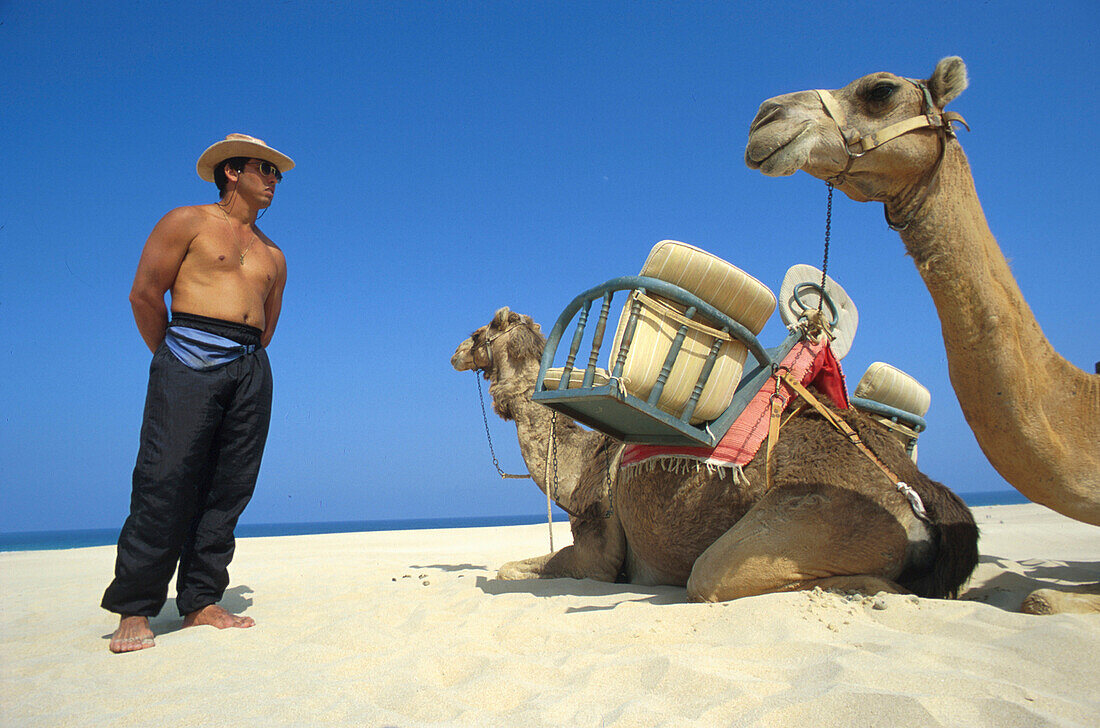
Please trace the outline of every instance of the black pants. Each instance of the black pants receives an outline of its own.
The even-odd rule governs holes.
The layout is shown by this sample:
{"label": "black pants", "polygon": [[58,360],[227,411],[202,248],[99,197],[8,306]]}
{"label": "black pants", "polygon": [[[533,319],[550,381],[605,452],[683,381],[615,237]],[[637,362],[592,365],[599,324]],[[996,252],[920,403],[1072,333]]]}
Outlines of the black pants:
{"label": "black pants", "polygon": [[[102,607],[122,615],[156,616],[166,601],[168,586],[178,561],[177,606],[181,616],[219,601],[229,583],[228,567],[234,551],[234,528],[254,490],[269,427],[272,390],[270,363],[262,347],[217,369],[198,371],[186,367],[162,342],[152,359],[137,462],[134,470],[130,512],[119,537],[114,580],[103,595]],[[172,324],[208,331],[246,345],[258,345],[261,332],[253,327],[185,314],[173,314]]]}

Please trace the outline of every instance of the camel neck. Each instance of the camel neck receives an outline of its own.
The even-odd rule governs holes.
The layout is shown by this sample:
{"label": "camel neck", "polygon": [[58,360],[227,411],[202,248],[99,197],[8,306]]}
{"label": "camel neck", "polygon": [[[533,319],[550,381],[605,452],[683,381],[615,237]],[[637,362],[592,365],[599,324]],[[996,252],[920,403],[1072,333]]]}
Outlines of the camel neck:
{"label": "camel neck", "polygon": [[[515,422],[521,453],[530,474],[538,487],[545,493],[549,487],[551,495],[563,508],[575,512],[587,506],[592,495],[578,497],[576,492],[586,465],[604,435],[595,432],[584,430],[566,416],[558,415],[552,429],[551,424],[553,413],[549,408],[531,401],[538,370],[537,362],[530,366],[493,379],[490,390],[497,413]],[[553,429],[554,451],[549,447]],[[556,451],[556,458],[547,456]]]}
{"label": "camel neck", "polygon": [[509,373],[505,376],[493,376],[489,391],[494,403],[494,410],[507,420],[515,422],[522,457],[532,478],[541,490],[546,491],[546,459],[550,428],[551,411],[531,401],[531,396],[537,376],[537,367],[532,371],[522,370]]}
{"label": "camel neck", "polygon": [[1032,351],[1050,346],[1039,329],[1004,256],[990,230],[979,201],[965,156],[956,142],[949,146],[939,177],[923,208],[901,236],[937,306],[949,352],[954,347],[959,355],[976,347],[995,346],[1007,332],[1026,338],[1024,342]]}
{"label": "camel neck", "polygon": [[1067,493],[1095,480],[1095,474],[1071,483],[1078,476],[1059,467],[1056,453],[1067,449],[1081,452],[1083,467],[1100,467],[1100,451],[1086,441],[1100,424],[1100,377],[1088,375],[1062,358],[1047,340],[1027,303],[995,238],[989,229],[976,192],[967,159],[956,141],[949,146],[938,181],[924,207],[901,236],[932,296],[939,315],[952,385],[975,437],[997,472],[1034,501],[1048,503],[1054,481]]}

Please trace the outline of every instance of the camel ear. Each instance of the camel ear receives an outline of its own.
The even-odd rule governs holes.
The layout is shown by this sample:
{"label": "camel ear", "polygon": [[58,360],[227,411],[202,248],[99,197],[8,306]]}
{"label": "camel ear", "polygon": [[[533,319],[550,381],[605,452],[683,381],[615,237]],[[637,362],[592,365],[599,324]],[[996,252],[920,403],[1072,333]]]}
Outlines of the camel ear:
{"label": "camel ear", "polygon": [[938,108],[942,109],[966,89],[968,85],[968,77],[965,63],[958,56],[951,56],[943,59],[939,62],[932,76],[927,83],[935,104]]}
{"label": "camel ear", "polygon": [[534,331],[534,332],[541,333],[540,325],[535,322],[530,315],[518,315],[520,323]]}
{"label": "camel ear", "polygon": [[501,307],[495,314],[491,326],[496,328],[499,330],[506,328],[513,315],[508,307]]}

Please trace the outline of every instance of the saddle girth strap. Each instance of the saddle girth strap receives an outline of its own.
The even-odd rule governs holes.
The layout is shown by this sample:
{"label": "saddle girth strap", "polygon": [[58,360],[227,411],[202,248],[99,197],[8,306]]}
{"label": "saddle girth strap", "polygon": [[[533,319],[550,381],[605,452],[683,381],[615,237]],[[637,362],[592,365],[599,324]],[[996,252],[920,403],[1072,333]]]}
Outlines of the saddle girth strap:
{"label": "saddle girth strap", "polygon": [[[907,500],[916,516],[923,521],[930,522],[927,512],[919,495],[913,488],[903,481],[884,463],[875,454],[862,440],[854,429],[846,422],[826,407],[800,383],[786,371],[777,372],[776,377],[788,386],[807,403],[812,406],[836,429],[858,448],[860,452],[878,467],[894,486]],[[769,428],[766,462],[767,489],[770,490],[773,484],[773,456],[774,440],[777,439],[779,428],[779,415],[776,411],[776,399],[772,400],[772,417]],[[802,410],[801,406],[790,416],[792,417]]]}

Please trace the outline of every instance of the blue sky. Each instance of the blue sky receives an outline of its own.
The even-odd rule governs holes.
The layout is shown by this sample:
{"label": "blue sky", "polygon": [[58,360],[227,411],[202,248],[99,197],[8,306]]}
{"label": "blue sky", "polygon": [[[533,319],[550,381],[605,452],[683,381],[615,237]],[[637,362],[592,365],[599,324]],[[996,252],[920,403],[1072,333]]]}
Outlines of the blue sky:
{"label": "blue sky", "polygon": [[[1100,7],[1093,2],[878,3],[409,3],[301,2],[81,3],[0,1],[0,161],[0,531],[119,527],[127,512],[149,357],[133,323],[127,297],[141,247],[155,222],[172,207],[215,201],[216,190],[195,174],[195,159],[206,146],[235,130],[259,136],[297,160],[259,226],[285,250],[289,269],[283,316],[269,351],[276,374],[275,413],[258,489],[241,522],[256,523],[539,513],[545,500],[529,482],[500,480],[491,466],[472,373],[454,373],[448,359],[459,342],[503,304],[533,316],[547,328],[574,294],[614,276],[636,273],[653,243],[670,237],[709,249],[777,289],[787,266],[821,261],[825,186],[805,175],[769,180],[741,162],[749,124],[761,100],[791,90],[838,87],[873,70],[926,78],[940,57],[959,54],[968,64],[972,86],[953,104],[974,130],[962,136],[987,217],[1042,328],[1061,355],[1089,372],[1100,355],[1095,297],[1100,267],[1095,218]],[[884,227],[881,207],[837,196],[829,270],[860,307],[860,331],[844,366],[851,386],[871,361],[886,360],[916,376],[933,394],[919,455],[924,472],[963,493],[1009,488],[985,462],[950,388],[936,310],[897,234]],[[521,468],[513,427],[493,418],[494,444],[505,470]],[[783,335],[776,315],[761,336],[770,347]]]}

